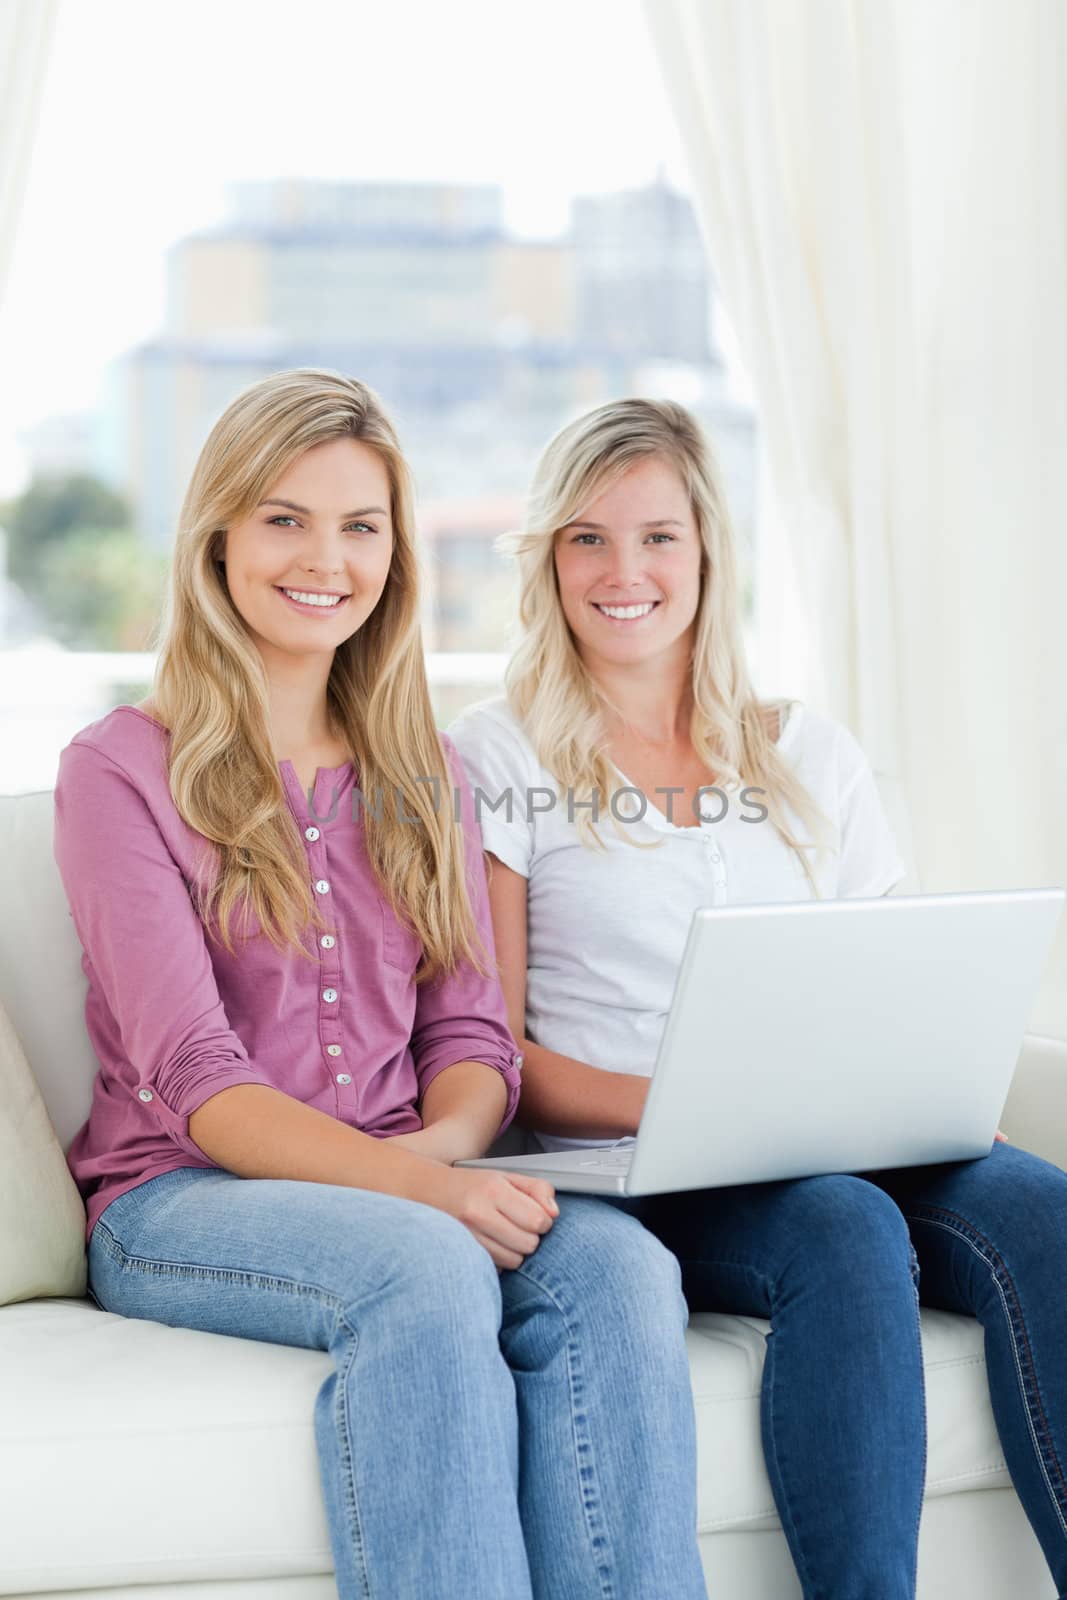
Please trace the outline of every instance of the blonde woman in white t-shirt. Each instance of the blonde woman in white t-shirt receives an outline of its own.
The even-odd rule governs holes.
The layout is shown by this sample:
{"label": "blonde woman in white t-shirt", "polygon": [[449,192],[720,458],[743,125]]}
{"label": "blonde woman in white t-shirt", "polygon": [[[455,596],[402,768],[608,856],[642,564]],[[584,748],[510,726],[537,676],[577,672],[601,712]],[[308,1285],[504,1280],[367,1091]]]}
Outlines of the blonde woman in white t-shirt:
{"label": "blonde woman in white t-shirt", "polygon": [[[526,1056],[518,1118],[547,1149],[598,1143],[636,1133],[690,918],[698,905],[888,893],[905,875],[867,761],[848,730],[798,702],[759,700],[744,662],[732,534],[717,467],[697,422],[678,404],[637,399],[604,405],[563,429],[547,447],[536,471],[525,530],[512,541],[519,559],[521,638],[507,674],[507,696],[469,710],[450,729],[474,786],[488,861],[496,947],[512,1026]],[[984,1325],[991,1398],[1008,1466],[1061,1594],[1067,1594],[1067,1369],[1060,1340],[1067,1266],[1067,1174],[999,1138],[988,1158],[858,1176],[838,1174],[602,1203],[627,1209],[680,1258],[689,1309],[753,1314],[771,1320],[762,1390],[762,1440],[775,1501],[805,1596],[912,1600],[927,1440],[917,1298],[928,1304],[976,1316]],[[767,1003],[753,974],[753,1005]]]}

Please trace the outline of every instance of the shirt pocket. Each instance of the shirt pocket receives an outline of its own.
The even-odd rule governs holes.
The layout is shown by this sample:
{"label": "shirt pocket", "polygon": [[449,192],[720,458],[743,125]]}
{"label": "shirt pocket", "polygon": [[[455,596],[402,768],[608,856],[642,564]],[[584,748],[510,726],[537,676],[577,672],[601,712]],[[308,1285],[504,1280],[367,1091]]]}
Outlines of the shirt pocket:
{"label": "shirt pocket", "polygon": [[379,901],[382,927],[382,956],[385,963],[413,978],[423,953],[421,941],[415,933],[399,921],[389,903],[383,898]]}

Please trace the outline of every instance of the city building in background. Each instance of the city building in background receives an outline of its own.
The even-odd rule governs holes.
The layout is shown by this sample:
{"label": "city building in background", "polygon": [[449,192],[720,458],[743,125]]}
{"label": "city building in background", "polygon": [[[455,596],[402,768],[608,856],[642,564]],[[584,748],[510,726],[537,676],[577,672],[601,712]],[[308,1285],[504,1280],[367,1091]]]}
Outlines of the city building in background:
{"label": "city building in background", "polygon": [[420,512],[420,526],[433,604],[427,627],[427,647],[440,652],[504,648],[516,604],[515,567],[495,553],[494,542],[500,534],[517,530],[522,524],[524,505],[521,495],[483,495],[459,498],[436,497],[426,501]]}
{"label": "city building in background", "polygon": [[577,281],[578,317],[584,341],[590,348],[628,360],[670,359],[702,366],[713,353],[707,261],[691,205],[687,198],[660,181],[639,190],[577,198],[572,207],[572,234]]}
{"label": "city building in background", "polygon": [[521,517],[521,501],[539,450],[560,425],[591,405],[630,393],[669,395],[691,406],[709,431],[725,472],[745,563],[753,535],[756,437],[753,412],[731,400],[713,329],[711,278],[689,200],[660,181],[640,189],[576,199],[567,232],[552,241],[516,239],[503,226],[503,192],[493,185],[283,180],[232,184],[225,223],[177,241],[169,255],[166,323],[157,336],[113,362],[95,429],[96,471],[130,500],[141,536],[156,548],[169,548],[188,476],[210,426],[241,387],[282,368],[317,364],[355,374],[379,391],[395,419],[417,478],[422,526],[432,540],[430,633],[444,650],[502,649],[509,578],[491,538]]}

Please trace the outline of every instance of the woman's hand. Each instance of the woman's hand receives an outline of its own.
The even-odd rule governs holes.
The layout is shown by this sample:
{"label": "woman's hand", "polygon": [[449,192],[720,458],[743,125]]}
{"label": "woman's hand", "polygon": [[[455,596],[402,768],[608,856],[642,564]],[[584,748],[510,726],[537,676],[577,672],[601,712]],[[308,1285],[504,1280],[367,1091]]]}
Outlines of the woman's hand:
{"label": "woman's hand", "polygon": [[559,1211],[552,1186],[547,1180],[520,1173],[468,1168],[442,1168],[426,1201],[460,1220],[489,1253],[499,1270],[516,1268],[536,1249],[541,1237],[552,1225]]}

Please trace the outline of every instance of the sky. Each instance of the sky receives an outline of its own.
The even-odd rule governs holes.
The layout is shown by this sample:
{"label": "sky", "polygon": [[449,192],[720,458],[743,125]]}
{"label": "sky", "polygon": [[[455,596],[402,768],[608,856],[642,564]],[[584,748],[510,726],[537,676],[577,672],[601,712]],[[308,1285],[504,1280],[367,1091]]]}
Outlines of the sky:
{"label": "sky", "polygon": [[281,176],[493,182],[504,186],[506,223],[525,237],[550,236],[564,228],[571,196],[644,184],[661,171],[678,187],[689,188],[680,142],[660,83],[639,0],[448,0],[181,0],[61,0],[33,154],[0,320],[0,497],[19,491],[26,476],[17,430],[42,417],[92,408],[106,361],[160,328],[166,246],[184,234],[222,219],[227,181]]}

